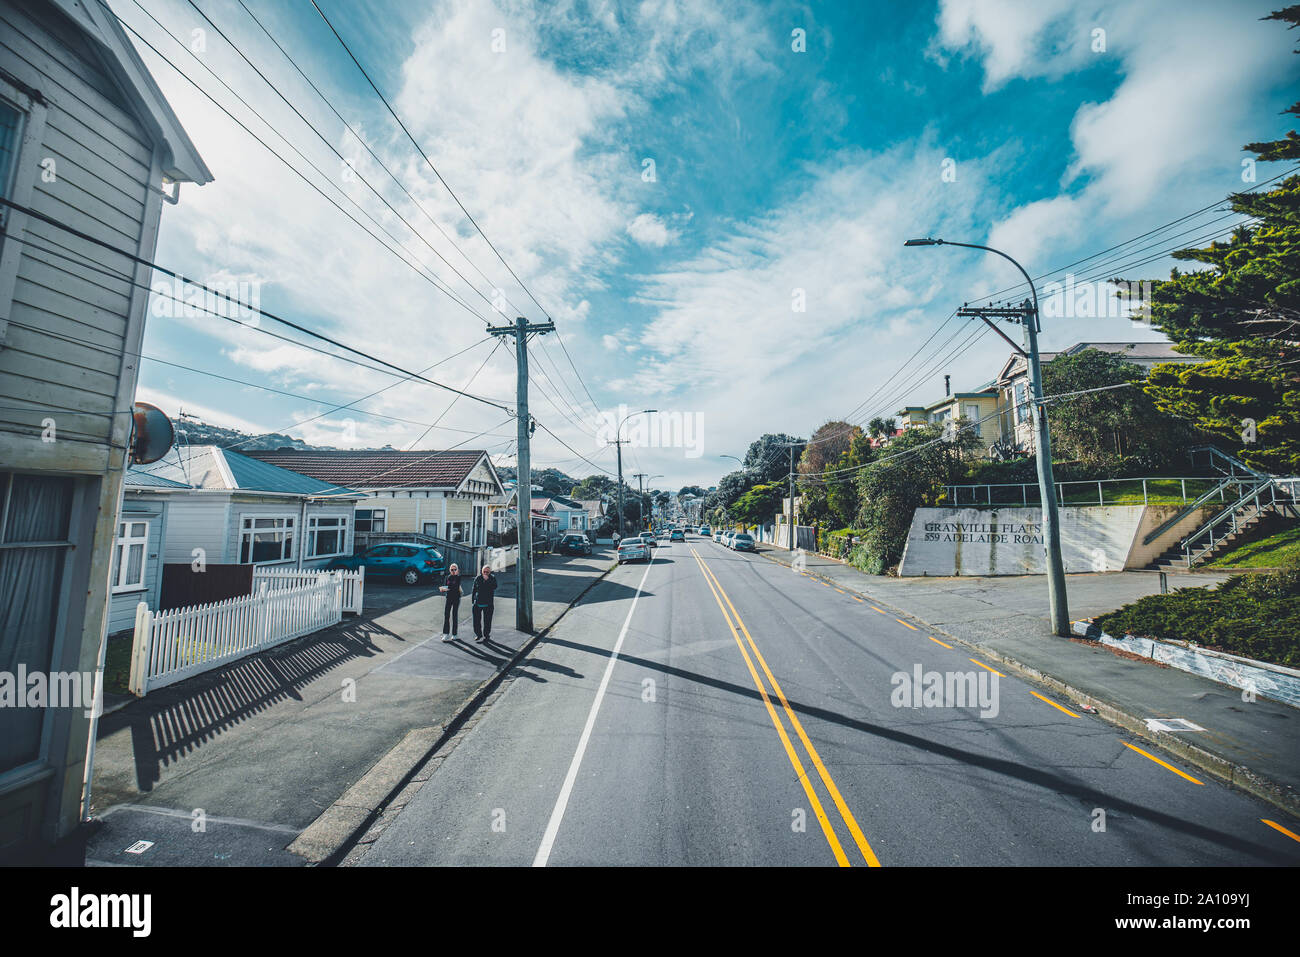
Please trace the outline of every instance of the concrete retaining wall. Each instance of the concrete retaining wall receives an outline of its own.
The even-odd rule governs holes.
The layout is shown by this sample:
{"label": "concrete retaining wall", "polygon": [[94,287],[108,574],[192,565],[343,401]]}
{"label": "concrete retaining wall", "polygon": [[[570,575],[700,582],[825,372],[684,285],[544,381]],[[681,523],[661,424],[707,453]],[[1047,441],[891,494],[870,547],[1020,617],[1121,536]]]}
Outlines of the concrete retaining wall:
{"label": "concrete retaining wall", "polygon": [[1184,645],[1128,635],[1118,638],[1099,631],[1094,624],[1079,622],[1074,625],[1075,634],[1094,638],[1104,644],[1246,691],[1300,708],[1300,671],[1209,650],[1188,647]]}
{"label": "concrete retaining wall", "polygon": [[[915,512],[899,574],[906,576],[1015,575],[1045,572],[1045,554],[1040,508],[971,509],[921,508]],[[1063,561],[1067,572],[1123,571],[1142,523],[1145,506],[1066,507],[1060,510]]]}

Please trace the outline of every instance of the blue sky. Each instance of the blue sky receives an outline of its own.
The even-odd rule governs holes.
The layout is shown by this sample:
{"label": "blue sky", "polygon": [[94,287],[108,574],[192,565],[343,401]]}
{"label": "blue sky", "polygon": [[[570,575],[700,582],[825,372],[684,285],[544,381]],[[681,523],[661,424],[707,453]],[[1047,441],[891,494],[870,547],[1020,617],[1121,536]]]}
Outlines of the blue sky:
{"label": "blue sky", "polygon": [[[1296,81],[1294,39],[1279,24],[1258,22],[1270,4],[993,2],[787,4],[462,2],[362,4],[318,1],[464,205],[556,323],[587,388],[578,383],[554,335],[534,343],[532,412],[589,463],[538,430],[533,461],[581,475],[615,466],[600,416],[654,406],[694,423],[689,449],[673,434],[645,433],[624,464],[666,486],[713,483],[762,431],[804,434],[860,405],[961,304],[1013,284],[1007,263],[956,249],[902,249],[903,238],[929,234],[1004,247],[1038,275],[1121,242],[1244,188],[1241,144],[1282,134]],[[157,260],[198,278],[251,283],[264,307],[418,371],[467,348],[429,374],[480,395],[513,401],[514,359],[484,339],[484,318],[542,313],[496,258],[380,103],[309,3],[244,1],[416,199],[417,207],[376,164],[235,0],[195,1],[326,138],[323,143],[184,1],[140,0],[190,52],[160,30],[133,0],[112,0],[113,10],[344,207],[365,210],[470,307],[452,302],[300,180],[146,47],[140,51],[216,177],[165,209]],[[139,397],[249,431],[287,431],[322,445],[439,448],[467,440],[511,462],[513,426],[498,410],[359,368],[211,318],[173,317],[155,303],[144,351],[156,358],[306,397],[296,399],[147,360]],[[991,380],[1009,349],[990,332],[926,376],[908,371],[854,418],[941,397],[944,372],[963,390]],[[1158,337],[1122,318],[1069,317],[1045,322],[1044,346]],[[1139,278],[1167,275],[1169,259],[1133,265],[1178,243],[1175,230],[1108,264]],[[203,69],[213,69],[265,117],[265,126]],[[1209,234],[1217,213],[1188,222],[1183,241]],[[360,181],[367,180],[419,231],[419,239]],[[383,388],[356,409],[314,416]],[[1261,164],[1258,181],[1281,171]]]}

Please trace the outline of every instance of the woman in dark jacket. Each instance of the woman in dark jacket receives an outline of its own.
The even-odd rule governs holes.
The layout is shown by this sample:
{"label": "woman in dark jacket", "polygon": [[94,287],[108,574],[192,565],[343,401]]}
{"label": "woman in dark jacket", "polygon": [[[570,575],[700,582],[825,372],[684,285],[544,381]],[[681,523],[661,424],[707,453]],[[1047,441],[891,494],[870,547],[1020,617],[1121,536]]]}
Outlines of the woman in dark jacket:
{"label": "woman in dark jacket", "polygon": [[494,607],[494,596],[497,585],[497,579],[491,572],[490,565],[484,565],[480,575],[475,577],[471,595],[472,605],[472,620],[477,641],[490,640],[490,636]]}
{"label": "woman in dark jacket", "polygon": [[444,626],[441,640],[446,643],[457,637],[459,604],[461,596],[461,578],[457,564],[453,563],[449,568],[445,582],[439,589],[446,594],[444,610]]}

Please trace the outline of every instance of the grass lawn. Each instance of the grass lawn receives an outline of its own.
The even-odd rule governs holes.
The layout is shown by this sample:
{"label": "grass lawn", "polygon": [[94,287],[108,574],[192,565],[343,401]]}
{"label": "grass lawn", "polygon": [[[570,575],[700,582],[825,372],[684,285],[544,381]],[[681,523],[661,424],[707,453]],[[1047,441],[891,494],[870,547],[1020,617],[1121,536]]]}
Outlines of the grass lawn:
{"label": "grass lawn", "polygon": [[1291,563],[1300,563],[1300,524],[1284,528],[1260,540],[1242,544],[1209,563],[1206,567],[1230,568],[1235,567],[1251,568],[1268,567],[1283,567]]}
{"label": "grass lawn", "polygon": [[1293,668],[1300,666],[1300,565],[1287,570],[1264,574],[1235,575],[1215,588],[1182,588],[1168,594],[1150,595],[1096,620],[1099,627],[1115,637],[1124,634],[1193,642],[1207,647]]}
{"label": "grass lawn", "polygon": [[133,644],[133,634],[129,633],[122,636],[109,638],[106,656],[104,680],[104,690],[109,693],[125,695],[129,693],[129,673]]}

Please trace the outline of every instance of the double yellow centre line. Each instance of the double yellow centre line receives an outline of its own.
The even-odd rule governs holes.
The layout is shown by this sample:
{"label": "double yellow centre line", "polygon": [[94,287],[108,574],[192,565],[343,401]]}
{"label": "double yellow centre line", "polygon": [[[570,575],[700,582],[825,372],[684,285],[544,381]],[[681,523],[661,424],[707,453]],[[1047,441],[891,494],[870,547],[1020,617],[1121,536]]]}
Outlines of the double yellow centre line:
{"label": "double yellow centre line", "polygon": [[829,819],[769,694],[768,689],[754,664],[756,659],[771,687],[772,693],[780,703],[785,715],[817,772],[843,822],[867,865],[877,867],[881,865],[779,685],[729,597],[693,545],[691,551],[728,625],[792,765],[839,866],[850,866],[850,861]]}

